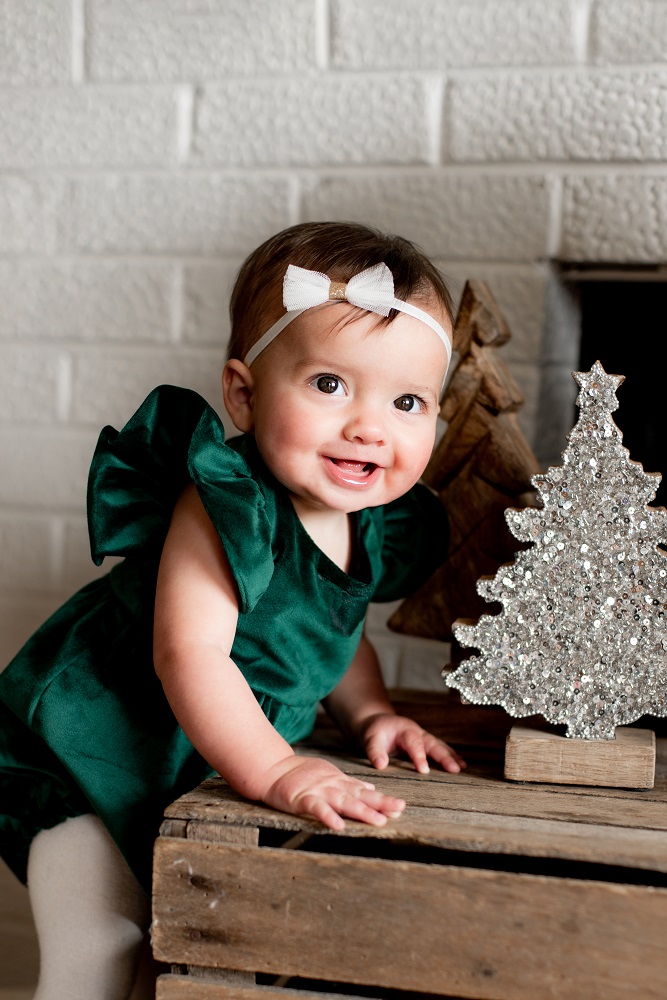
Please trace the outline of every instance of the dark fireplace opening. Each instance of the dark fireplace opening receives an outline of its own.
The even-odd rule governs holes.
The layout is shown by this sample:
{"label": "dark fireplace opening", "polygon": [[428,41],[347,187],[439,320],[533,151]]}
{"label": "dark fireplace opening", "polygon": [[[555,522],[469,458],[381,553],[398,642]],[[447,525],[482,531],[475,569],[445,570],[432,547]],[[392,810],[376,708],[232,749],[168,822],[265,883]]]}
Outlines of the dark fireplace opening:
{"label": "dark fireplace opening", "polygon": [[588,280],[580,281],[578,289],[581,314],[581,332],[579,370],[587,371],[597,359],[608,373],[624,375],[625,379],[618,391],[619,408],[612,417],[623,434],[623,443],[629,450],[631,459],[640,462],[646,472],[661,472],[663,479],[652,505],[667,506],[667,386],[664,361],[667,351],[667,282],[654,280]]}

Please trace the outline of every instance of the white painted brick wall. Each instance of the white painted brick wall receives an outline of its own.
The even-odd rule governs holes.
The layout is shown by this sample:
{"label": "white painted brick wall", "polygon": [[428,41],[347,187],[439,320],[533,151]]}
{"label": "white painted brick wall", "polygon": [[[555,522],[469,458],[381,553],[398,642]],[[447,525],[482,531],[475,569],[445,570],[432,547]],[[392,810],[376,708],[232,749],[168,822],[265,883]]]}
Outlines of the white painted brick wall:
{"label": "white painted brick wall", "polygon": [[541,264],[527,265],[452,261],[437,258],[436,262],[457,292],[457,302],[466,280],[477,279],[487,283],[498,303],[509,325],[512,335],[511,339],[502,349],[502,357],[508,363],[520,362],[538,365],[542,356],[542,346],[534,331],[541,329],[545,307],[545,297],[548,274],[546,267]]}
{"label": "white painted brick wall", "polygon": [[103,167],[168,166],[177,160],[177,103],[175,90],[162,88],[105,88],[32,88],[17,92],[0,89],[0,169],[18,169],[93,166]]}
{"label": "white painted brick wall", "polygon": [[6,424],[0,427],[0,454],[2,458],[2,474],[0,478],[0,503],[3,509],[18,509],[33,508],[49,511],[74,510],[83,513],[85,509],[85,487],[87,474],[100,427],[88,430],[62,425],[47,428],[33,424]]}
{"label": "white painted brick wall", "polygon": [[29,85],[67,82],[71,77],[72,50],[73,46],[71,0],[2,0],[0,7],[0,85]]}
{"label": "white painted brick wall", "polygon": [[606,64],[664,62],[667,51],[667,6],[663,0],[597,0],[593,6],[591,50],[595,61]]}
{"label": "white painted brick wall", "polygon": [[657,161],[667,159],[667,78],[664,72],[632,71],[589,71],[543,73],[545,74],[510,73],[454,82],[450,90],[447,141],[451,159],[457,161],[577,161]]}
{"label": "white painted brick wall", "polygon": [[182,81],[220,79],[235,75],[258,75],[269,72],[298,73],[316,66],[316,4],[311,0],[281,0],[277,3],[260,0],[209,0],[205,3],[190,3],[185,0],[166,0],[137,4],[135,0],[87,0],[88,33],[86,42],[87,66],[92,80],[99,81]]}
{"label": "white painted brick wall", "polygon": [[37,347],[26,347],[18,345],[0,348],[0,369],[3,379],[3,390],[0,394],[0,421],[51,424],[60,418],[61,387],[66,360],[60,352]]}
{"label": "white painted brick wall", "polygon": [[127,173],[69,177],[66,201],[59,206],[58,250],[68,253],[161,254],[246,253],[264,239],[290,222],[290,183],[283,177],[229,175],[213,172],[166,173],[149,174]]}
{"label": "white painted brick wall", "polygon": [[338,68],[369,69],[431,69],[444,70],[454,67],[545,65],[577,62],[578,53],[576,31],[577,0],[553,0],[546,2],[527,0],[413,0],[332,0],[332,62]]}
{"label": "white painted brick wall", "polygon": [[667,175],[626,174],[621,172],[602,175],[576,175],[566,179],[563,202],[563,226],[562,251],[565,258],[603,261],[630,260],[646,264],[667,259]]}
{"label": "white painted brick wall", "polygon": [[85,259],[28,260],[17,258],[0,260],[0,299],[3,315],[0,324],[0,341],[61,341],[159,343],[171,339],[172,305],[180,277],[180,268],[175,264],[140,260],[126,261],[100,261]]}
{"label": "white painted brick wall", "polygon": [[213,346],[219,349],[228,343],[230,332],[229,301],[236,275],[243,260],[194,263],[187,264],[184,269],[183,286],[183,340],[191,345]]}
{"label": "white painted brick wall", "polygon": [[474,170],[451,172],[438,169],[399,175],[389,172],[321,175],[304,183],[304,212],[309,219],[331,218],[341,220],[350,218],[396,232],[418,242],[428,253],[454,260],[507,260],[526,261],[545,256],[548,249],[550,217],[550,187],[543,175],[489,172]]}
{"label": "white painted brick wall", "polygon": [[220,375],[224,364],[224,349],[194,352],[174,348],[160,350],[158,354],[144,350],[120,351],[105,350],[79,352],[74,364],[71,410],[71,418],[75,423],[98,427],[107,421],[120,428],[155,385],[166,383],[188,386],[203,395],[215,409],[220,410],[222,404]]}
{"label": "white painted brick wall", "polygon": [[428,162],[430,149],[429,120],[429,81],[408,75],[398,77],[385,74],[371,77],[349,76],[330,76],[306,82],[302,79],[235,80],[205,88],[196,106],[193,163],[258,167],[300,165],[403,164]]}
{"label": "white painted brick wall", "polygon": [[65,185],[61,177],[44,178],[30,173],[19,176],[10,174],[0,174],[0,254],[16,255],[54,253],[56,241],[56,219],[65,195]]}
{"label": "white painted brick wall", "polygon": [[[551,400],[571,395],[572,342],[560,339],[568,307],[549,260],[664,262],[667,258],[667,5],[663,0],[205,0],[0,0],[0,664],[67,592],[98,573],[89,561],[84,515],[86,470],[101,425],[123,423],[150,388],[164,380],[190,385],[220,407],[220,370],[229,332],[227,301],[235,273],[246,253],[274,231],[303,219],[358,219],[411,236],[437,259],[459,292],[467,277],[487,280],[514,330],[504,355],[527,397],[521,420],[528,434],[556,442],[564,429],[548,429]],[[387,636],[382,609],[372,616],[387,675],[396,682],[438,687],[447,647]]]}

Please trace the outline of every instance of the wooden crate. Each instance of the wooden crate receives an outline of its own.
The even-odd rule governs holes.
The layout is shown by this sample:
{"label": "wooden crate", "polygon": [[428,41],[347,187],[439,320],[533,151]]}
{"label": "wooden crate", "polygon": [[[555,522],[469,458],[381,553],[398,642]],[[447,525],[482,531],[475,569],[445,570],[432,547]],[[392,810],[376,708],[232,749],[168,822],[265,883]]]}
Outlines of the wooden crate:
{"label": "wooden crate", "polygon": [[503,778],[503,746],[512,721],[500,710],[458,705],[458,696],[404,694],[401,709],[454,743],[470,763],[465,773],[417,775],[406,763],[396,762],[380,774],[343,748],[329,724],[322,723],[306,751],[328,757],[349,773],[373,779],[379,788],[408,800],[406,814],[378,830],[351,821],[340,835],[327,832],[319,825],[245,801],[220,780],[207,781],[169,807],[155,853],[153,946],[156,957],[177,970],[159,979],[157,1000],[273,1000],[359,994],[385,999],[412,995],[507,1000],[665,998],[667,975],[667,739],[659,738],[655,787],[648,791],[507,783]]}

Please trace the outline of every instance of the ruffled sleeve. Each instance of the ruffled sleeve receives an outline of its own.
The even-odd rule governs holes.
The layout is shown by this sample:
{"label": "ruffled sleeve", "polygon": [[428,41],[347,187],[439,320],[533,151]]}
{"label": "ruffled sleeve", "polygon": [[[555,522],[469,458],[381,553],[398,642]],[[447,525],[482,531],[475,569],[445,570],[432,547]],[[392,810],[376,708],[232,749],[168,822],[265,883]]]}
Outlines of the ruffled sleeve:
{"label": "ruffled sleeve", "polygon": [[225,443],[224,428],[216,412],[194,391],[165,385],[155,388],[120,432],[109,426],[102,430],[91,466],[88,487],[88,519],[92,558],[98,566],[106,556],[126,556],[128,562],[136,561],[157,566],[177,498],[189,481],[193,482],[224,547],[239,590],[241,614],[251,610],[267,588],[273,572],[273,528],[268,518],[265,498],[244,458]]}
{"label": "ruffled sleeve", "polygon": [[403,598],[414,592],[427,580],[443,561],[447,552],[449,537],[448,521],[445,509],[438,497],[420,483],[404,496],[382,508],[384,516],[382,552],[382,572],[372,600],[378,602],[391,601]]}

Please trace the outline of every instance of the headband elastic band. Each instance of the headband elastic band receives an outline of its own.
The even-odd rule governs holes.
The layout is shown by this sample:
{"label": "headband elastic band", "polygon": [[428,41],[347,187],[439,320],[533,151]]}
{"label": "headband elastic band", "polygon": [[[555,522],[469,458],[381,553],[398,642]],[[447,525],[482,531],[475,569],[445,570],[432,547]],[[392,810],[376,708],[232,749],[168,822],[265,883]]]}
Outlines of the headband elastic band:
{"label": "headband elastic band", "polygon": [[356,274],[345,284],[332,281],[323,273],[289,265],[283,281],[283,303],[287,312],[263,334],[246,355],[244,362],[248,367],[270,343],[296,318],[308,309],[329,302],[344,301],[385,317],[393,309],[413,317],[431,328],[444,344],[447,354],[447,368],[450,362],[452,350],[450,341],[442,326],[431,316],[421,309],[394,296],[393,274],[384,262]]}

